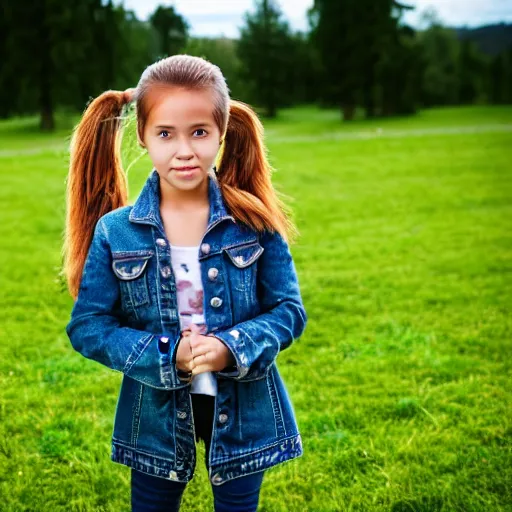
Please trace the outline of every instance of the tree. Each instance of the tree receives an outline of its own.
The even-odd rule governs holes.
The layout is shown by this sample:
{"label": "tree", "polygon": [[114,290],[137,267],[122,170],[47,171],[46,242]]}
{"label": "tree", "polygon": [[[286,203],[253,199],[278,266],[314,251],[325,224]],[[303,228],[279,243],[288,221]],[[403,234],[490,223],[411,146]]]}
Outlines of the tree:
{"label": "tree", "polygon": [[[414,111],[413,88],[412,90],[413,74],[406,68],[395,69],[397,62],[410,62],[414,49],[410,43],[410,31],[400,25],[400,16],[403,10],[412,8],[393,0],[321,0],[315,0],[309,14],[311,30],[311,40],[318,50],[323,66],[326,85],[321,92],[324,99],[339,106],[344,120],[353,120],[357,105],[364,105],[367,117],[386,114]],[[409,95],[406,107],[397,96],[398,92],[388,86],[395,71],[399,73],[402,86],[405,78]],[[388,101],[390,92],[396,96],[392,101]]]}
{"label": "tree", "polygon": [[490,94],[489,92],[490,101],[495,104],[512,104],[512,46],[510,46],[508,50],[504,50],[494,57],[490,65]]}
{"label": "tree", "polygon": [[383,116],[410,114],[415,113],[419,88],[419,62],[417,58],[418,46],[415,42],[415,31],[410,27],[401,23],[401,16],[406,9],[411,11],[412,7],[393,0],[375,2],[368,2],[364,23],[360,30],[360,34],[366,42],[361,50],[363,62],[363,75],[362,100],[367,119],[378,115]]}
{"label": "tree", "polygon": [[353,119],[358,98],[364,80],[361,55],[362,49],[361,39],[358,32],[362,25],[361,18],[364,14],[364,8],[358,0],[342,0],[338,1],[326,0],[315,0],[313,6],[308,13],[311,29],[311,40],[318,50],[323,65],[325,82],[321,95],[328,103],[332,102],[340,107],[343,119],[348,120]]}
{"label": "tree", "polygon": [[289,74],[293,65],[289,58],[293,53],[293,42],[288,23],[282,19],[282,14],[277,3],[272,0],[255,0],[255,13],[245,13],[245,25],[241,30],[241,35],[238,47],[238,55],[242,64],[241,77],[246,80],[250,87],[250,93],[254,101],[264,106],[268,117],[275,117],[279,106],[286,104],[287,87],[291,85],[289,81]]}
{"label": "tree", "polygon": [[105,4],[103,0],[83,0],[79,2],[62,2],[58,0],[27,0],[21,3],[11,0],[6,3],[0,23],[0,56],[2,60],[2,71],[0,75],[0,116],[39,112],[40,116],[40,129],[45,130],[54,130],[54,110],[62,106],[82,110],[89,99],[108,89],[121,89],[134,85],[145,67],[154,60],[157,51],[153,44],[153,32],[150,26],[137,20],[131,11],[125,11],[122,6],[114,6],[111,0]]}
{"label": "tree", "polygon": [[404,115],[414,114],[420,101],[422,72],[424,64],[421,58],[421,50],[415,37],[415,33],[409,26],[398,26],[396,32],[389,45],[388,51],[383,54],[378,66],[379,112],[381,116]]}
{"label": "tree", "polygon": [[244,81],[240,80],[240,73],[241,63],[237,53],[237,40],[224,37],[215,38],[197,37],[190,37],[184,50],[186,54],[192,55],[204,58],[219,67],[226,79],[232,97],[241,98],[248,97],[248,95]]}
{"label": "tree", "polygon": [[458,103],[459,97],[459,82],[458,69],[459,43],[455,31],[442,26],[433,11],[429,11],[422,17],[431,24],[427,29],[418,34],[418,39],[421,45],[422,55],[425,64],[422,79],[422,96],[423,104],[427,106],[454,104]]}
{"label": "tree", "polygon": [[3,6],[2,16],[0,16],[0,59],[1,63],[0,82],[0,117],[6,118],[13,115],[20,113],[22,105],[30,105],[33,107],[36,103],[34,100],[35,94],[33,88],[28,87],[29,83],[27,77],[24,48],[19,45],[23,27],[16,23],[16,18],[19,8],[19,3],[8,2]]}
{"label": "tree", "polygon": [[475,43],[469,39],[464,39],[460,44],[458,63],[458,83],[459,87],[458,96],[459,102],[463,104],[471,104],[485,96],[486,78],[488,65],[484,56],[478,49]]}
{"label": "tree", "polygon": [[158,6],[154,13],[150,17],[150,23],[159,35],[160,41],[160,49],[162,56],[167,56],[179,53],[185,45],[187,41],[189,27],[183,17],[176,12],[173,6],[168,7]]}
{"label": "tree", "polygon": [[57,98],[64,101],[76,93],[73,87],[77,78],[83,71],[79,65],[82,60],[91,56],[90,48],[92,43],[92,38],[87,26],[90,11],[96,8],[102,8],[100,0],[86,0],[74,6],[54,0],[39,1],[35,0],[27,0],[23,2],[8,2],[4,11],[7,21],[6,45],[9,50],[6,53],[7,60],[4,64],[11,74],[15,75],[20,88],[10,92],[16,96],[12,100],[17,112],[37,108],[40,113],[40,128],[45,131],[54,130],[54,111]]}
{"label": "tree", "polygon": [[301,103],[312,103],[318,101],[318,92],[322,86],[322,68],[317,49],[313,45],[310,40],[309,34],[298,31],[292,35],[292,42],[293,52],[289,57],[290,67],[288,84],[286,88],[288,98],[290,103],[296,104]]}

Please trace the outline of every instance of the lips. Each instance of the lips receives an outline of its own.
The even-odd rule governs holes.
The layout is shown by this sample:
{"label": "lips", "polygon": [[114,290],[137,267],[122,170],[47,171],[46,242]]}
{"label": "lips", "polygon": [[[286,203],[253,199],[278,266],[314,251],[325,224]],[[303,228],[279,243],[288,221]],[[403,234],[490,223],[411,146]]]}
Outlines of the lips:
{"label": "lips", "polygon": [[199,167],[197,167],[187,166],[189,167],[173,168],[173,170],[175,173],[177,179],[184,180],[192,180],[196,179],[199,173]]}

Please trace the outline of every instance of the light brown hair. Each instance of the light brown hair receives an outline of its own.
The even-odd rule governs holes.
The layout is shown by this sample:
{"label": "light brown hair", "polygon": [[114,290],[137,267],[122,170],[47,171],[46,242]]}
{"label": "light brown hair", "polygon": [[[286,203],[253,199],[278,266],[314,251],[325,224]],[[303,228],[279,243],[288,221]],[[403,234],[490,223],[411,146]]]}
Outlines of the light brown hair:
{"label": "light brown hair", "polygon": [[176,55],[162,59],[147,67],[141,76],[136,88],[123,91],[107,91],[91,101],[73,132],[70,148],[70,162],[66,192],[66,222],[63,249],[63,271],[71,296],[76,299],[84,266],[96,223],[102,215],[127,204],[127,178],[121,164],[120,148],[124,107],[131,101],[136,102],[138,140],[143,142],[144,129],[151,107],[151,92],[154,87],[181,87],[194,90],[211,89],[214,93],[213,116],[223,138],[216,175],[226,205],[235,219],[260,232],[264,230],[277,231],[290,243],[299,232],[290,217],[291,210],[280,198],[271,181],[272,168],[268,161],[262,124],[253,109],[245,103],[230,99],[229,92],[224,76],[218,67],[204,59],[187,55]]}

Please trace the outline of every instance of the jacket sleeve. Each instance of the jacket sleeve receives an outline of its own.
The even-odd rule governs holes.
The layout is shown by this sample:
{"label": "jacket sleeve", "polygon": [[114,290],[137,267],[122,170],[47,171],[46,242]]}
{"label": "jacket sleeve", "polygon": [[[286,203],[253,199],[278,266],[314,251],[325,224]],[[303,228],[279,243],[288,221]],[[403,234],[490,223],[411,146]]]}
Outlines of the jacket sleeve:
{"label": "jacket sleeve", "polygon": [[157,389],[170,390],[189,385],[179,380],[177,368],[171,359],[173,347],[179,338],[175,339],[122,325],[122,318],[119,314],[120,294],[119,282],[112,269],[112,256],[107,240],[102,217],[96,225],[84,268],[77,298],[72,309],[70,321],[66,326],[66,332],[74,349],[85,357],[96,361],[112,369]]}
{"label": "jacket sleeve", "polygon": [[218,338],[226,344],[233,354],[236,361],[236,367],[230,367],[216,373],[220,376],[231,378],[240,381],[256,380],[265,377],[280,351],[289,347],[295,339],[301,336],[307,323],[307,315],[302,300],[295,265],[288,244],[279,233],[266,231],[260,237],[260,244],[265,248],[257,263],[257,290],[262,313],[252,319],[236,324],[228,329],[215,331],[209,334]]}

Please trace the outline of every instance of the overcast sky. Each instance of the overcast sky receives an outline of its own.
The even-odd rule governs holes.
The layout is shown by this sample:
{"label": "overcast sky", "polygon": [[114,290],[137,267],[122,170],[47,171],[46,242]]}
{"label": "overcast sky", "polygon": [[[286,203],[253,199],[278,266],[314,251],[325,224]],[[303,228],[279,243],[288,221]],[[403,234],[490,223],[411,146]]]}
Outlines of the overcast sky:
{"label": "overcast sky", "polygon": [[[197,36],[214,36],[223,35],[229,37],[239,37],[239,28],[243,23],[243,12],[253,9],[254,0],[175,0],[171,1],[161,0],[116,0],[117,4],[123,3],[126,8],[135,11],[139,19],[147,19],[149,14],[159,5],[174,5],[177,11],[186,18],[191,27],[191,34]],[[406,21],[417,27],[419,16],[426,8],[433,7],[444,24],[452,26],[476,26],[493,23],[506,22],[512,22],[512,0],[402,0],[404,3],[415,6],[415,10],[407,14]],[[279,5],[294,30],[307,30],[306,10],[313,4],[313,0],[278,0]]]}

